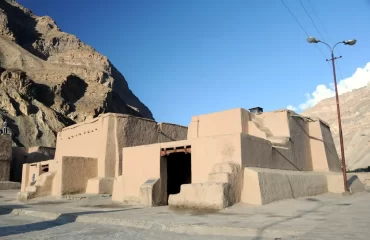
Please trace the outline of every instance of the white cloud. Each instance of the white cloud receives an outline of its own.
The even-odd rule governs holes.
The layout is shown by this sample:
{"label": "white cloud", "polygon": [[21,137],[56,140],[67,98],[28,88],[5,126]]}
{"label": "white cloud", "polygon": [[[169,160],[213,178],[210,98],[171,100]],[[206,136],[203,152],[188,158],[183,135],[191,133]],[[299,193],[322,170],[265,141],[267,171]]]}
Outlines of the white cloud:
{"label": "white cloud", "polygon": [[295,111],[298,109],[292,105],[290,105],[285,108],[289,110]]}
{"label": "white cloud", "polygon": [[[347,92],[366,86],[370,81],[370,62],[363,68],[358,68],[352,76],[348,78],[341,80],[338,84],[338,93],[341,94]],[[299,106],[295,107],[291,105],[287,106],[287,109],[294,110],[298,110],[298,109],[302,111],[306,109],[315,105],[322,100],[328,98],[335,96],[334,84],[332,83],[327,86],[322,84],[318,85],[315,90],[311,93],[305,93],[306,101],[303,103],[299,104]]]}

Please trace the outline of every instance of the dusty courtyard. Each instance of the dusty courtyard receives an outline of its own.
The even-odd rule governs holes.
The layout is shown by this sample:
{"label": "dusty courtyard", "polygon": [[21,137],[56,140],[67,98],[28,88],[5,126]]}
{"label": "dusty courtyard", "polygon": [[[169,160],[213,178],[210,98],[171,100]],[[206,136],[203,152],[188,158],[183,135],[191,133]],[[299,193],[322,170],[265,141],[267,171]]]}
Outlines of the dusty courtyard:
{"label": "dusty courtyard", "polygon": [[58,199],[51,197],[39,198],[23,204],[14,200],[15,191],[10,190],[0,192],[0,239],[144,239],[267,239],[368,239],[370,232],[370,194],[369,190],[349,196],[342,196],[338,194],[326,194],[318,196],[280,201],[262,206],[253,206],[240,203],[219,212],[195,212],[175,210],[171,210],[167,206],[151,208],[138,205],[122,204],[113,203],[107,195],[96,196],[80,195]]}

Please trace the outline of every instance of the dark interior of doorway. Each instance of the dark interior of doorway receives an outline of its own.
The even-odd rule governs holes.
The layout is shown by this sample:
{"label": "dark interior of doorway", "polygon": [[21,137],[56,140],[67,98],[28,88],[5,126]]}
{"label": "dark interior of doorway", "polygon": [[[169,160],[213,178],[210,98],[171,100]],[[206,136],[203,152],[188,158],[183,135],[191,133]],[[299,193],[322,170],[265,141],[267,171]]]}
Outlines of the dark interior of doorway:
{"label": "dark interior of doorway", "polygon": [[180,192],[180,188],[182,184],[190,184],[191,182],[191,154],[189,153],[185,153],[182,152],[178,153],[172,153],[167,156],[167,197],[171,194],[176,194]]}
{"label": "dark interior of doorway", "polygon": [[49,164],[44,164],[46,165],[41,165],[41,167],[42,173],[49,172]]}

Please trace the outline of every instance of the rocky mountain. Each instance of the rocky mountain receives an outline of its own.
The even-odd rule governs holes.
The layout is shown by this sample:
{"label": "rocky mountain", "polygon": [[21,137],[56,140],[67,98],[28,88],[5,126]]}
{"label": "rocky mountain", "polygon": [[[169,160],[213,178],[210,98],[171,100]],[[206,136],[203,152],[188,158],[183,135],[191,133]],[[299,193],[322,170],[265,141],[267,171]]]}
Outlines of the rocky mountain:
{"label": "rocky mountain", "polygon": [[[345,93],[339,96],[341,110],[342,126],[344,141],[347,170],[353,170],[370,166],[370,82],[368,86]],[[303,115],[318,117],[330,124],[332,133],[339,156],[341,156],[338,129],[335,97],[321,101],[313,107],[306,110]]]}
{"label": "rocky mountain", "polygon": [[106,112],[125,113],[137,116],[153,119],[152,113],[132,92],[123,76],[106,57],[98,53],[95,49],[79,40],[76,36],[63,32],[58,26],[53,19],[47,16],[39,17],[13,0],[0,0],[0,116],[0,125],[4,118],[8,120],[13,136],[14,144],[20,146],[55,146],[56,133],[66,126],[92,118]]}

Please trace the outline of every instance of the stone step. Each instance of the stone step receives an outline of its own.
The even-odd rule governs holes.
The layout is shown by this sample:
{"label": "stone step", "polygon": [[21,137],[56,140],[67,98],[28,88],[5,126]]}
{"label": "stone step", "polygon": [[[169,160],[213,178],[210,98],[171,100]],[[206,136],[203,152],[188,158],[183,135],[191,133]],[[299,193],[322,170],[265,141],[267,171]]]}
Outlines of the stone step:
{"label": "stone step", "polygon": [[44,173],[40,175],[35,184],[37,186],[44,186],[46,181],[48,181],[48,178],[53,177],[53,172],[46,172],[48,173]]}
{"label": "stone step", "polygon": [[37,186],[35,185],[31,185],[33,186],[28,186],[25,188],[25,192],[36,192],[37,190]]}
{"label": "stone step", "polygon": [[54,172],[48,172],[42,174],[38,177],[37,181],[26,187],[24,192],[19,192],[17,196],[20,201],[25,201],[32,198],[37,197],[46,196],[44,195],[49,195],[51,191],[51,185],[52,187],[51,180],[52,182],[54,176]]}
{"label": "stone step", "polygon": [[230,185],[227,183],[205,182],[207,183],[185,184],[181,185],[181,190],[179,194],[169,195],[168,205],[173,207],[177,207],[195,209],[209,209],[220,210],[230,205],[229,197]]}
{"label": "stone step", "polygon": [[26,191],[24,192],[18,192],[17,194],[17,198],[19,201],[24,202],[28,200],[29,199],[33,198],[33,197],[35,193],[34,192],[30,192]]}

